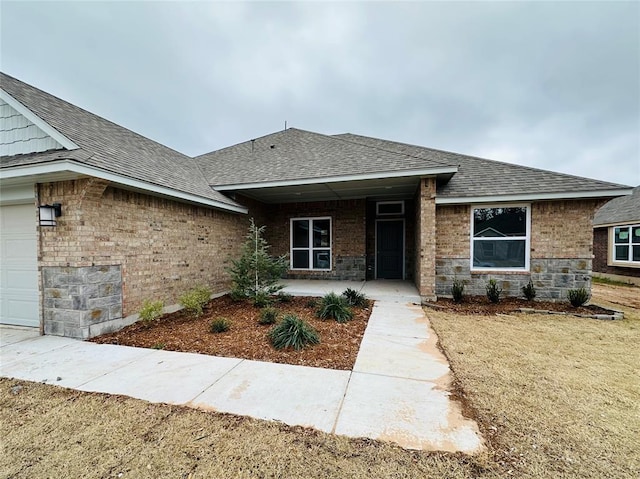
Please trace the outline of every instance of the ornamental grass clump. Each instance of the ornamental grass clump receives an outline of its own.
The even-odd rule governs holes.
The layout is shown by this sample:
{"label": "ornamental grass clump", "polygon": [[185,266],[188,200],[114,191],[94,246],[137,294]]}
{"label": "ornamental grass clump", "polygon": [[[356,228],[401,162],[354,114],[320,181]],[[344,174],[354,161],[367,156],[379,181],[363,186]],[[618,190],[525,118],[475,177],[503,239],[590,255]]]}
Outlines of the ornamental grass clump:
{"label": "ornamental grass clump", "polygon": [[464,295],[464,290],[465,286],[463,281],[456,278],[454,278],[453,283],[451,288],[451,292],[453,299],[454,303],[462,303]]}
{"label": "ornamental grass clump", "polygon": [[202,315],[205,306],[210,301],[212,292],[207,286],[197,286],[180,296],[179,301],[180,305],[190,314],[196,317]]}
{"label": "ornamental grass clump", "polygon": [[220,333],[225,332],[229,330],[231,325],[229,321],[225,317],[221,317],[212,321],[210,325],[210,332],[215,333]]}
{"label": "ornamental grass clump", "polygon": [[353,313],[346,298],[335,293],[332,292],[327,294],[321,299],[317,312],[317,316],[322,319],[333,319],[339,323],[345,323],[353,318]]}
{"label": "ornamental grass clump", "polygon": [[487,297],[491,303],[498,303],[500,300],[500,296],[502,292],[502,288],[500,287],[495,279],[490,278],[486,285],[486,291]]}
{"label": "ornamental grass clump", "polygon": [[297,316],[292,314],[284,315],[283,320],[272,328],[269,333],[269,338],[274,348],[279,349],[292,348],[296,350],[300,350],[306,347],[320,343],[320,338],[318,332],[309,324]]}
{"label": "ornamental grass clump", "polygon": [[347,288],[342,294],[342,295],[347,301],[351,306],[356,307],[363,308],[368,306],[368,301],[364,293],[351,288]]}
{"label": "ornamental grass clump", "polygon": [[528,301],[532,301],[536,296],[536,291],[534,286],[531,280],[529,280],[529,283],[521,288],[524,296]]}
{"label": "ornamental grass clump", "polygon": [[578,307],[582,306],[589,300],[590,296],[589,292],[583,287],[578,289],[572,289],[568,291],[567,296],[570,302],[574,307]]}
{"label": "ornamental grass clump", "polygon": [[260,315],[258,322],[259,324],[263,325],[276,324],[278,316],[278,312],[275,308],[271,307],[266,307],[261,310]]}

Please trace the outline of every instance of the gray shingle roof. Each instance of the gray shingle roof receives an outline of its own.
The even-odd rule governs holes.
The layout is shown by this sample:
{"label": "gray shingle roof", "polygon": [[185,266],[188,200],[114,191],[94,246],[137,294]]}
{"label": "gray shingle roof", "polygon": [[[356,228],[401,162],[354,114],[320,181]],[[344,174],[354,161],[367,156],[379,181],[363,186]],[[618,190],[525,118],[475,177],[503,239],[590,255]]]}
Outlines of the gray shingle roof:
{"label": "gray shingle roof", "polygon": [[335,137],[357,143],[435,160],[458,166],[458,171],[449,182],[438,187],[438,198],[456,198],[490,196],[505,196],[510,195],[591,192],[630,188],[628,186],[517,165],[423,147],[351,134],[342,134]]}
{"label": "gray shingle roof", "polygon": [[[193,159],[147,138],[0,72],[0,87],[15,99],[59,132],[79,146],[82,151],[65,152],[68,156],[77,161],[113,173],[185,193],[237,207],[235,202],[210,187]],[[20,155],[2,158],[1,168],[52,161],[58,158],[62,151],[58,150],[49,154]]]}
{"label": "gray shingle roof", "polygon": [[635,187],[632,194],[613,199],[600,208],[596,213],[594,220],[594,226],[603,225],[636,222],[640,223],[640,185]]}
{"label": "gray shingle roof", "polygon": [[430,169],[450,169],[456,166],[443,157],[417,155],[407,152],[388,150],[339,138],[292,128],[196,157],[196,159],[210,184],[217,186],[330,177]]}

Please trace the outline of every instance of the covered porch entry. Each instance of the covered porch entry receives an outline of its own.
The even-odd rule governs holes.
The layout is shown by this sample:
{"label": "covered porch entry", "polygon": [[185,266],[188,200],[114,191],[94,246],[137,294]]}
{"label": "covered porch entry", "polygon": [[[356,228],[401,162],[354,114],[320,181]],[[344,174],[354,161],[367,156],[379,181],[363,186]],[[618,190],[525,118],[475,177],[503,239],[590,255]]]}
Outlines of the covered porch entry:
{"label": "covered porch entry", "polygon": [[332,292],[340,294],[349,288],[354,289],[363,293],[370,299],[377,300],[383,300],[419,304],[421,303],[421,298],[417,288],[412,281],[404,280],[382,280],[360,281],[320,280],[287,279],[281,281],[285,286],[284,291],[295,296],[306,296],[321,297],[328,293]]}

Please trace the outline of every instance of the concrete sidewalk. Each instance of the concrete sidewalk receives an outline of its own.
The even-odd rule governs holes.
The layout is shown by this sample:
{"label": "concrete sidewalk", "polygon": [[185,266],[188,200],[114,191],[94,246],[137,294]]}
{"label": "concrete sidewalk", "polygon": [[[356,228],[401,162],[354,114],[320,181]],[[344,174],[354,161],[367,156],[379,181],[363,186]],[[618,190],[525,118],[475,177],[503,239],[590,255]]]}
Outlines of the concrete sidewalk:
{"label": "concrete sidewalk", "polygon": [[413,449],[476,452],[484,447],[476,423],[462,417],[459,405],[449,399],[450,373],[447,361],[435,346],[436,339],[420,306],[392,301],[376,301],[353,371],[342,371],[167,351],[89,343],[67,338],[37,335],[37,330],[0,327],[0,376],[40,382],[81,390],[125,395],[153,402],[177,404],[315,428],[322,431],[354,437],[366,437],[394,442],[403,447]]}

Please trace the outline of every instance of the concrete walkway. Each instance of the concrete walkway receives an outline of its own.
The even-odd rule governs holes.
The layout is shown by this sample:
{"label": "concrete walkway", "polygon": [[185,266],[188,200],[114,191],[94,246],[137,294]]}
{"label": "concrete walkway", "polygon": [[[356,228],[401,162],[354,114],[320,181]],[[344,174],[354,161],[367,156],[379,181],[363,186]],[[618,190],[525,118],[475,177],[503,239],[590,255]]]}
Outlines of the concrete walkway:
{"label": "concrete walkway", "polygon": [[436,347],[436,338],[421,308],[412,304],[384,300],[376,302],[353,371],[342,371],[122,346],[97,344],[53,336],[38,336],[35,330],[24,328],[0,327],[0,376],[47,383],[79,390],[125,395],[153,402],[176,404],[311,427],[327,432],[353,437],[366,437],[393,442],[410,449],[476,452],[482,449],[483,443],[475,422],[462,417],[459,405],[449,399],[450,371],[446,360]]}

